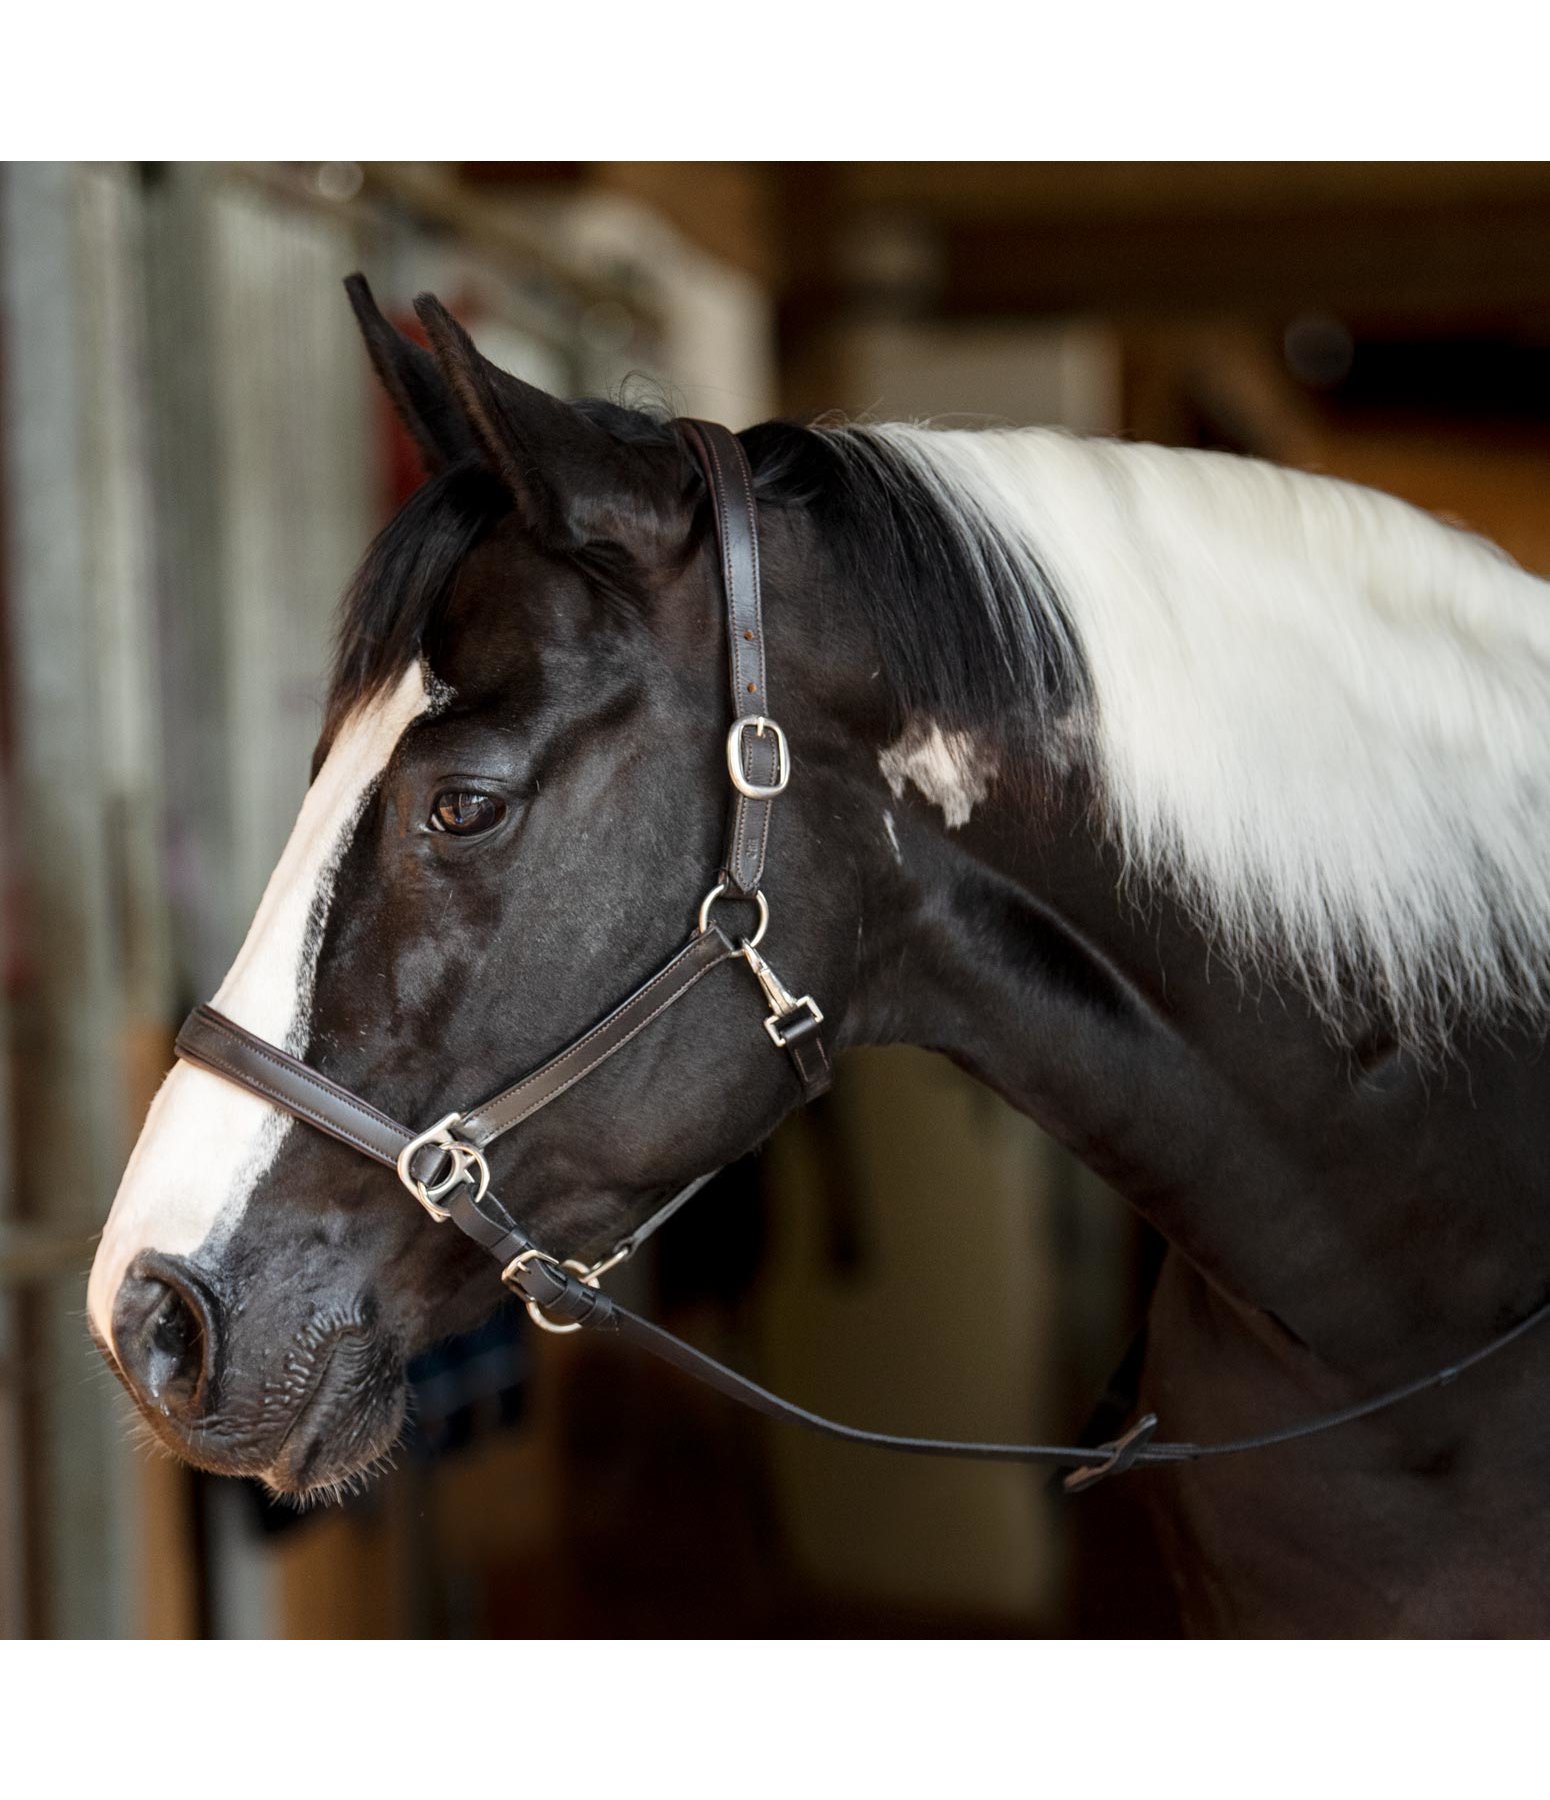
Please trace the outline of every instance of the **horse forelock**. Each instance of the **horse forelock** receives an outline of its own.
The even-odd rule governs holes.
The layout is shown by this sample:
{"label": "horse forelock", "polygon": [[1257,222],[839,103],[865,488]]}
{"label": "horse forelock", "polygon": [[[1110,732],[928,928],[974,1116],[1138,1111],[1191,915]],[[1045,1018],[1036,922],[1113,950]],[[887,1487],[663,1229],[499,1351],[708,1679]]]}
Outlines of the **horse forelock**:
{"label": "horse forelock", "polygon": [[341,600],[318,764],[347,720],[394,687],[423,654],[444,613],[459,571],[472,550],[511,510],[510,496],[495,476],[478,463],[463,463],[423,483],[383,528],[370,547]]}

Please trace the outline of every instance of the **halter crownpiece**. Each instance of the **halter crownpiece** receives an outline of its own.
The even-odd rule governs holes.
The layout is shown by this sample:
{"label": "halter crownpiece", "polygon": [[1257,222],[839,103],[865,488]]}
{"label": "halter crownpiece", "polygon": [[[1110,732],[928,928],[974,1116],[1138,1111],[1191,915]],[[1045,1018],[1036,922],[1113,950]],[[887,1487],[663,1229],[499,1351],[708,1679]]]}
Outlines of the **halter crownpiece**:
{"label": "halter crownpiece", "polygon": [[[793,763],[785,734],[770,713],[760,587],[757,517],[752,474],[740,442],[725,426],[681,419],[677,428],[704,473],[713,512],[727,616],[732,709],[725,754],[733,792],[723,864],[700,906],[689,942],[604,1018],[541,1065],[468,1112],[451,1112],[417,1133],[291,1054],[254,1035],[206,1004],[195,1008],[177,1035],[177,1055],[245,1089],[390,1169],[436,1224],[450,1220],[501,1264],[501,1279],[546,1331],[606,1328],[769,1418],[797,1423],[847,1441],[914,1453],[1041,1464],[1072,1470],[1064,1484],[1072,1492],[1133,1467],[1170,1464],[1270,1447],[1354,1421],[1451,1380],[1550,1317],[1550,1303],[1462,1361],[1342,1411],[1263,1436],[1210,1445],[1153,1442],[1158,1420],[1148,1413],[1118,1438],[1096,1447],[968,1442],[897,1436],[844,1425],[782,1399],[601,1293],[599,1279],[630,1256],[718,1171],[698,1175],[594,1265],[559,1259],[534,1242],[490,1190],[489,1146],[574,1087],[656,1022],[722,964],[742,960],[771,1008],[763,1026],[773,1046],[786,1055],[805,1104],[829,1089],[832,1071],[822,1032],[825,1016],[810,995],[794,997],[759,950],[771,918],[762,886],[774,805],[790,784]],[[714,909],[723,899],[753,903],[758,920],[752,935],[734,943],[713,920]]]}

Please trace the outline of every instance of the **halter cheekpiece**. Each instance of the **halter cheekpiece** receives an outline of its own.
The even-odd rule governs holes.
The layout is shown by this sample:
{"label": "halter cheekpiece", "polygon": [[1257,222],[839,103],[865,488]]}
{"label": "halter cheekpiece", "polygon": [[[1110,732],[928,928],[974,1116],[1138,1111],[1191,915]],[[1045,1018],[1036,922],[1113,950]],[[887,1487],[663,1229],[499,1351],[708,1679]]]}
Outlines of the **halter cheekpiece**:
{"label": "halter cheekpiece", "polygon": [[[700,1174],[594,1265],[559,1259],[533,1241],[491,1191],[487,1150],[652,1027],[718,966],[741,961],[752,974],[769,1008],[763,1027],[774,1050],[785,1055],[805,1103],[826,1092],[832,1079],[822,1011],[811,995],[792,995],[760,950],[771,916],[762,888],[772,815],[792,776],[791,748],[771,713],[762,614],[756,505],[751,470],[739,439],[719,424],[681,419],[677,428],[704,473],[713,512],[728,630],[732,721],[724,742],[732,794],[723,864],[701,903],[689,942],[611,1012],[543,1064],[467,1112],[451,1111],[423,1130],[412,1130],[287,1052],[257,1037],[206,1004],[195,1008],[177,1035],[176,1052],[393,1170],[433,1222],[451,1222],[487,1250],[501,1266],[501,1278],[541,1328],[555,1333],[602,1327],[627,1339],[770,1418],[803,1424],[840,1439],[915,1453],[1046,1464],[1071,1470],[1064,1483],[1072,1492],[1130,1467],[1180,1462],[1268,1447],[1353,1421],[1453,1379],[1550,1316],[1549,1304],[1458,1363],[1343,1411],[1260,1437],[1210,1445],[1153,1442],[1158,1420],[1148,1413],[1120,1437],[1096,1447],[996,1444],[904,1437],[847,1426],[787,1402],[601,1293],[599,1279],[626,1259],[719,1171]],[[716,922],[715,909],[725,900],[754,906],[752,934],[733,941]]]}

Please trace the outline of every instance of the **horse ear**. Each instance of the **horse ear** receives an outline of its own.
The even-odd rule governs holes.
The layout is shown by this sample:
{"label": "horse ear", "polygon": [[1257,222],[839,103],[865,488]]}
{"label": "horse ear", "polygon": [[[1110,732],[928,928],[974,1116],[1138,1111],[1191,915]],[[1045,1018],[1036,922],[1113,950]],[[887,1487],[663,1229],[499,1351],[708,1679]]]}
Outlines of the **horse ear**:
{"label": "horse ear", "polygon": [[675,447],[669,459],[623,442],[575,407],[498,368],[479,352],[465,330],[432,295],[423,295],[414,302],[440,368],[489,464],[509,489],[528,528],[543,542],[572,548],[601,539],[629,539],[662,523],[669,494],[682,489],[681,459]]}
{"label": "horse ear", "polygon": [[344,284],[373,365],[397,413],[416,444],[427,472],[434,476],[452,464],[476,454],[478,446],[432,355],[397,330],[381,313],[363,274],[349,275]]}

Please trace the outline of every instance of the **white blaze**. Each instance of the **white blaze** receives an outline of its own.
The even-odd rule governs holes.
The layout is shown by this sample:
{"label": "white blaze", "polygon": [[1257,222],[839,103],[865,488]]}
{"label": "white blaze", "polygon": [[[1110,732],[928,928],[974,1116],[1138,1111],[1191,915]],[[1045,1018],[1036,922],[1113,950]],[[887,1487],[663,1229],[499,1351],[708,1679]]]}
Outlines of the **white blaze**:
{"label": "white blaze", "polygon": [[[120,1186],[93,1265],[88,1292],[88,1314],[104,1341],[110,1343],[113,1303],[128,1264],[143,1250],[188,1256],[209,1238],[218,1221],[226,1231],[235,1225],[260,1177],[270,1165],[293,1121],[261,1099],[201,1069],[179,1061],[167,1076],[150,1109]],[[237,1022],[270,1042],[298,1049],[310,1014],[319,934],[334,880],[361,810],[406,727],[426,709],[431,699],[418,661],[393,690],[348,720],[304,799],[294,830],[265,890],[246,940],[212,1004]]]}

